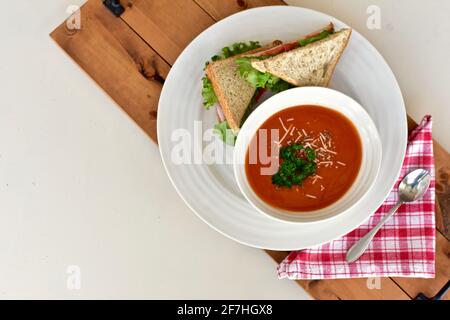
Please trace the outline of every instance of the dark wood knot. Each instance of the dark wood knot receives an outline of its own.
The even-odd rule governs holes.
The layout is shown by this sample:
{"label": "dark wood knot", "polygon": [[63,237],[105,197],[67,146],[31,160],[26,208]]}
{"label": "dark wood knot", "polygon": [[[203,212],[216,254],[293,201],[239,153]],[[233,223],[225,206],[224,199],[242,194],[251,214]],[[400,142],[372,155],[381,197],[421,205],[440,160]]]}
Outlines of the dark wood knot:
{"label": "dark wood knot", "polygon": [[315,279],[308,281],[308,288],[313,289],[317,287],[321,284],[322,281],[318,279]]}
{"label": "dark wood knot", "polygon": [[247,9],[248,8],[248,4],[247,1],[243,0],[237,0],[237,3],[239,7],[243,9]]}
{"label": "dark wood knot", "polygon": [[142,61],[138,63],[138,67],[139,71],[147,80],[151,80],[159,82],[162,86],[164,84],[165,80],[161,75],[159,71],[155,60],[151,58],[151,60],[146,62]]}
{"label": "dark wood knot", "polygon": [[153,121],[154,120],[157,118],[157,111],[155,110],[153,110],[149,112],[150,117]]}

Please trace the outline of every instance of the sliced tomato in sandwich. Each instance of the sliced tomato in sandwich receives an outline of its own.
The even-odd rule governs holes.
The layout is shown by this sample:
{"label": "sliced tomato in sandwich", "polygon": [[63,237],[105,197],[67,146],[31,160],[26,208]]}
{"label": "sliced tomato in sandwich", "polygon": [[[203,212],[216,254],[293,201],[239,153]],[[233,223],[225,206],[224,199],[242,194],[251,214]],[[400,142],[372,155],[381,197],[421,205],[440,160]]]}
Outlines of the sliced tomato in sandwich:
{"label": "sliced tomato in sandwich", "polygon": [[272,56],[280,54],[280,53],[292,50],[298,47],[299,45],[298,41],[292,41],[294,42],[284,43],[264,51],[258,52],[258,53],[253,56],[255,56],[259,57],[260,56]]}
{"label": "sliced tomato in sandwich", "polygon": [[329,33],[333,33],[334,31],[334,27],[333,23],[330,22],[326,27],[311,33],[305,36],[301,39],[299,40],[304,40],[309,39],[315,37],[319,35],[324,31],[328,31]]}
{"label": "sliced tomato in sandwich", "polygon": [[285,52],[295,49],[300,46],[300,41],[302,41],[319,36],[322,32],[327,31],[330,33],[334,33],[334,27],[333,23],[329,23],[327,26],[311,33],[301,38],[301,39],[286,43],[281,43],[281,41],[280,40],[280,44],[274,47],[270,48],[266,50],[260,51],[253,55],[253,56],[258,57],[270,56],[274,56],[279,54]]}

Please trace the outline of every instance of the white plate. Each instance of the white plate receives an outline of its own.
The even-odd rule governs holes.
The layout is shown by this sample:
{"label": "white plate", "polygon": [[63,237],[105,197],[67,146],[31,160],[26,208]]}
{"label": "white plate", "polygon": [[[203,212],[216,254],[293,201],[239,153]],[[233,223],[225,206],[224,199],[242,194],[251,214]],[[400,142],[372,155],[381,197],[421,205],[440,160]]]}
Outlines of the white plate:
{"label": "white plate", "polygon": [[[325,14],[303,8],[283,6],[276,6],[247,10],[229,17],[213,25],[193,40],[176,61],[165,82],[159,102],[157,128],[161,155],[168,174],[177,191],[191,209],[203,220],[213,228],[234,240],[253,247],[276,250],[292,250],[315,246],[342,236],[359,226],[379,207],[392,188],[399,174],[406,148],[407,134],[407,123],[403,99],[397,82],[391,70],[380,54],[363,36],[354,30],[350,43],[337,67],[330,87],[348,95],[360,103],[370,115],[377,127],[382,142],[383,154],[381,168],[376,182],[365,198],[350,210],[334,219],[307,225],[279,222],[260,214],[249,204],[241,193],[234,179],[232,165],[176,164],[171,160],[171,152],[178,141],[172,141],[172,133],[177,129],[182,128],[193,134],[195,121],[203,121],[203,132],[212,127],[216,121],[215,111],[205,111],[202,106],[201,85],[204,64],[223,47],[238,41],[257,40],[264,44],[277,39],[285,41],[295,39],[332,21],[338,29],[346,27],[344,23]],[[232,147],[226,155],[232,158]],[[201,142],[201,136],[196,135],[196,142]]]}

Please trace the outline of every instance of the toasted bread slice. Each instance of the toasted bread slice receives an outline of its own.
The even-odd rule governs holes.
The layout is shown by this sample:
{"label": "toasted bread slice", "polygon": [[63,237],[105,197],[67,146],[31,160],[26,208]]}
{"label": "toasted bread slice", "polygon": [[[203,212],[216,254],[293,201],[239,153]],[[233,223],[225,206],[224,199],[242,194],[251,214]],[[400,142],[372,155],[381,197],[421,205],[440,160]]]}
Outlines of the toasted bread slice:
{"label": "toasted bread slice", "polygon": [[207,67],[206,72],[207,76],[210,80],[226,119],[231,129],[235,132],[239,131],[241,120],[257,89],[254,88],[240,76],[237,66],[235,62],[235,57],[223,60],[212,63]]}
{"label": "toasted bread slice", "polygon": [[348,43],[351,35],[352,29],[343,29],[333,34],[326,38],[308,45],[294,49],[264,60],[256,60],[252,62],[252,67],[261,72],[267,72],[284,80],[296,86],[328,86],[333,74],[334,70]]}
{"label": "toasted bread slice", "polygon": [[270,45],[222,60],[210,63],[205,70],[207,76],[210,80],[226,119],[231,129],[235,132],[239,130],[243,116],[253,97],[256,91],[256,89],[242,78],[239,73],[238,67],[235,62],[236,58],[251,55],[279,44],[279,41],[275,41]]}

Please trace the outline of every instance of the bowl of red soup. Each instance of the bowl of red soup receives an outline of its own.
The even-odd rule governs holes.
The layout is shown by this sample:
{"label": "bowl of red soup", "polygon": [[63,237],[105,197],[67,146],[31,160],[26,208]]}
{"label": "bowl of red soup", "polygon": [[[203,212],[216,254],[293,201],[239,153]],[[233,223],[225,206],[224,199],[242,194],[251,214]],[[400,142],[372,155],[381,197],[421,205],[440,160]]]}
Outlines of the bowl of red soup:
{"label": "bowl of red soup", "polygon": [[351,98],[337,91],[325,88],[313,87],[304,87],[291,89],[273,96],[258,107],[247,119],[241,129],[235,144],[234,159],[234,174],[240,189],[245,197],[258,211],[275,219],[293,223],[306,223],[322,221],[345,213],[359,201],[365,197],[375,181],[381,164],[382,150],[381,141],[375,125],[368,114],[361,105]]}

